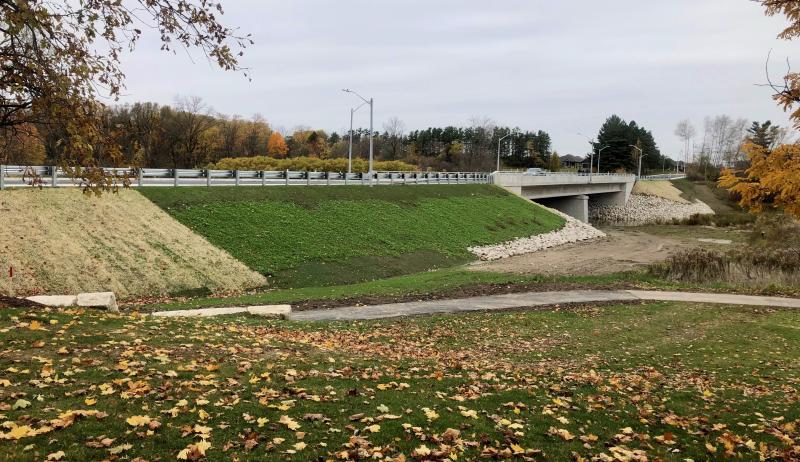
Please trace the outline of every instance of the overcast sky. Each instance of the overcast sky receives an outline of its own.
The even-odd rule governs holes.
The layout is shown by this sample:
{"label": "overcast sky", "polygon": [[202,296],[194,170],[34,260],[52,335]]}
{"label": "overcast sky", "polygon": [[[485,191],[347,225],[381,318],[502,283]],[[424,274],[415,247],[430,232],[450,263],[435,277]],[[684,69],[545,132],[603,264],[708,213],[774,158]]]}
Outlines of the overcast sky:
{"label": "overcast sky", "polygon": [[[224,22],[252,34],[256,44],[248,48],[241,62],[251,69],[252,80],[216,69],[197,53],[170,55],[158,51],[156,36],[141,42],[136,52],[127,58],[124,67],[128,78],[125,102],[146,101],[171,104],[176,94],[200,96],[218,112],[249,117],[259,112],[273,125],[290,129],[298,125],[345,132],[349,121],[349,108],[358,103],[355,97],[339,91],[346,86],[375,99],[375,125],[379,130],[387,119],[397,115],[409,129],[449,125],[466,126],[471,116],[488,116],[499,124],[549,132],[560,154],[587,153],[588,143],[578,132],[594,137],[605,118],[613,113],[651,129],[663,153],[677,158],[682,147],[672,132],[681,118],[691,118],[701,133],[704,116],[721,114],[787,124],[787,116],[771,101],[769,90],[756,85],[765,82],[765,59],[772,48],[772,71],[777,78],[786,70],[785,59],[800,57],[800,44],[775,39],[786,19],[764,17],[762,8],[751,0],[576,0],[569,2],[546,0],[222,0],[225,10]],[[368,110],[358,113],[356,125],[368,126]]]}

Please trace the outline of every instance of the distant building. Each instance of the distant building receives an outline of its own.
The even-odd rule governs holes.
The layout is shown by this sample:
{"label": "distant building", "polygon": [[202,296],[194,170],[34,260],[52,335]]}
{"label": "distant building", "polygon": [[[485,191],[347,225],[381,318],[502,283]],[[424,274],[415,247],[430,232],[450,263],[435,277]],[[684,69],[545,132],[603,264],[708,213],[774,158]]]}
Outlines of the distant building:
{"label": "distant building", "polygon": [[[582,169],[582,164],[586,161],[585,157],[582,157],[568,154],[560,157],[561,165],[564,168],[569,169],[573,168]],[[587,167],[588,169],[588,162]]]}

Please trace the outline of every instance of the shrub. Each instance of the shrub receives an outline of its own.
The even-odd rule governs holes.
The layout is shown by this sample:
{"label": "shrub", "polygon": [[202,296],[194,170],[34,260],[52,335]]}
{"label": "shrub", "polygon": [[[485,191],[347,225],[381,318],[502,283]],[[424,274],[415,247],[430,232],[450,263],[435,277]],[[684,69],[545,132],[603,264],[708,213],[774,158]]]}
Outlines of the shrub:
{"label": "shrub", "polygon": [[[314,157],[300,157],[281,159],[263,156],[224,158],[214,164],[207,166],[212,169],[235,170],[258,170],[277,171],[281,170],[342,172],[347,171],[348,160],[344,158],[322,159]],[[387,171],[416,171],[419,167],[400,161],[375,161],[374,170]],[[367,172],[369,167],[367,159],[353,159],[352,166],[352,172]]]}

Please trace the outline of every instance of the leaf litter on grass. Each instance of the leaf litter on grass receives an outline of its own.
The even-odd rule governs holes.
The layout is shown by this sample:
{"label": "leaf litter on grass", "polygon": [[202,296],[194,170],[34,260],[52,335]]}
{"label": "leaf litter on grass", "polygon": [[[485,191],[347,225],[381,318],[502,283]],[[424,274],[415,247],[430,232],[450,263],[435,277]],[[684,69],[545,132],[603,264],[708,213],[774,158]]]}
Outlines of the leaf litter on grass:
{"label": "leaf litter on grass", "polygon": [[476,314],[360,323],[299,324],[234,317],[215,319],[177,319],[105,315],[76,310],[3,313],[0,323],[0,459],[17,460],[291,460],[597,460],[601,461],[700,460],[729,457],[750,460],[795,460],[800,457],[798,395],[798,332],[779,327],[799,321],[797,313],[674,304],[654,304],[637,307],[602,307],[565,311]]}

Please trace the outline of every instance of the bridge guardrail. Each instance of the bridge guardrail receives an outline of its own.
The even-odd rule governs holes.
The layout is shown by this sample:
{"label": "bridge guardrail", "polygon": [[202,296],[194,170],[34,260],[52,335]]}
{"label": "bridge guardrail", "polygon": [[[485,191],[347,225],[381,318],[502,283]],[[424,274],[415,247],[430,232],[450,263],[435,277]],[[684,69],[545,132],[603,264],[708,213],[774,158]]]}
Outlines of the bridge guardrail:
{"label": "bridge guardrail", "polygon": [[[294,171],[186,169],[129,168],[107,168],[106,171],[129,177],[132,185],[141,187],[154,186],[204,186],[224,185],[247,186],[294,185],[377,185],[406,184],[482,184],[490,183],[491,176],[490,172],[420,172],[378,171],[371,173],[319,172]],[[68,177],[61,168],[54,166],[30,166],[0,165],[0,188],[37,186],[54,187],[80,186],[72,179]],[[31,176],[38,180],[32,181]]]}

